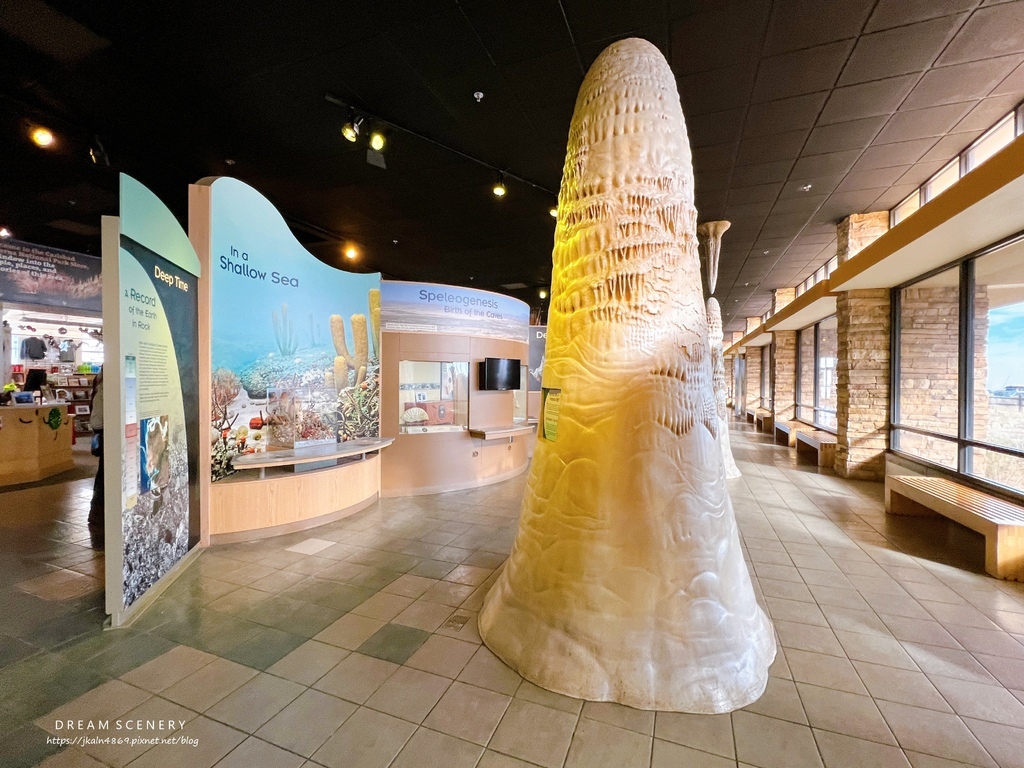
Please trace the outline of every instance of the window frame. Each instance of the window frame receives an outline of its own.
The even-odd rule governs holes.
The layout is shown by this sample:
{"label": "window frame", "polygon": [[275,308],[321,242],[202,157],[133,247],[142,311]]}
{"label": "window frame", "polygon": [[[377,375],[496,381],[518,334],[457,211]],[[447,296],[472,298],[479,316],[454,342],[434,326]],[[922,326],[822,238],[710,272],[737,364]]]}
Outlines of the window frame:
{"label": "window frame", "polygon": [[[796,420],[832,434],[837,434],[837,427],[824,424],[820,418],[820,414],[828,414],[837,417],[837,409],[825,408],[821,407],[820,367],[821,351],[820,338],[821,324],[836,317],[834,313],[822,319],[797,331],[796,358],[797,375],[795,391],[795,414]],[[813,386],[813,404],[801,403],[802,378],[805,372],[804,366],[811,362],[811,371]],[[809,329],[813,329],[813,361],[804,360],[800,334]],[[801,417],[801,409],[810,409],[813,417],[808,421]]]}

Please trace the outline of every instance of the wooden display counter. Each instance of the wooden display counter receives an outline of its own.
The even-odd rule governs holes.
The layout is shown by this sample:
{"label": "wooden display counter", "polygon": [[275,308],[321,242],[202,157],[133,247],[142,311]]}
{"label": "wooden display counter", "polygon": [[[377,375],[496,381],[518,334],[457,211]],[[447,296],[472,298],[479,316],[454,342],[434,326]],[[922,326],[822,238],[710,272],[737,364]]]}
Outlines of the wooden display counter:
{"label": "wooden display counter", "polygon": [[[0,486],[37,481],[71,469],[75,466],[71,451],[73,427],[67,404],[0,406]],[[50,416],[52,409],[60,413],[59,424],[55,429],[51,423]]]}

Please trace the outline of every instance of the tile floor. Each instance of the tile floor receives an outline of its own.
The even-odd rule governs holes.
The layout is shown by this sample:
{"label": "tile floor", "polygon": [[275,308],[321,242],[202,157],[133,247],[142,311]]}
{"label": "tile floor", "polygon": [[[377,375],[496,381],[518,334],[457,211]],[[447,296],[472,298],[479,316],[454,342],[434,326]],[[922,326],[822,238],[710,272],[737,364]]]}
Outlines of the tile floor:
{"label": "tile floor", "polygon": [[[744,477],[729,485],[758,595],[774,620],[781,646],[766,693],[757,703],[730,715],[706,716],[632,710],[615,704],[579,701],[542,690],[522,679],[480,644],[475,615],[513,540],[524,477],[477,491],[381,501],[356,516],[306,533],[209,549],[131,629],[83,635],[8,661],[0,673],[0,753],[4,766],[122,766],[396,768],[668,768],[906,766],[921,768],[1024,766],[1024,585],[994,580],[982,574],[982,538],[942,519],[885,518],[880,484],[848,482],[796,461],[791,452],[736,424],[732,443]],[[63,749],[46,743],[46,735],[77,719],[164,723],[143,735],[184,736],[188,743],[159,746],[91,744]],[[30,580],[39,574],[29,557],[20,559],[19,591],[32,598]],[[103,730],[74,735],[124,736]]]}

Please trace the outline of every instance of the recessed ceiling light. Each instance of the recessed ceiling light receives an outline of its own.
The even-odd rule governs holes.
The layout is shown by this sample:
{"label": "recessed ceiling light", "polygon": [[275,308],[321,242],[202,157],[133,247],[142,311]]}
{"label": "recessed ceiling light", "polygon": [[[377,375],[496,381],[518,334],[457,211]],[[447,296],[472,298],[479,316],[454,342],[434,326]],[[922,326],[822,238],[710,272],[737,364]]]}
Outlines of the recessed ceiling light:
{"label": "recessed ceiling light", "polygon": [[764,250],[763,253],[764,255],[768,255],[770,251],[768,250]]}
{"label": "recessed ceiling light", "polygon": [[393,244],[397,245],[399,241],[396,239],[394,239],[392,240]]}
{"label": "recessed ceiling light", "polygon": [[800,191],[805,192],[809,192],[812,188],[812,184],[808,183],[800,187]]}
{"label": "recessed ceiling light", "polygon": [[539,298],[542,299],[546,299],[548,295],[547,291],[543,289],[541,289],[538,293]]}
{"label": "recessed ceiling light", "polygon": [[480,103],[484,97],[484,93],[480,91],[477,91],[473,93],[473,97],[477,103]]}
{"label": "recessed ceiling light", "polygon": [[557,212],[557,207],[553,207],[549,209],[549,213],[552,218],[556,218],[557,220],[558,210]]}
{"label": "recessed ceiling light", "polygon": [[744,284],[745,287],[749,286],[749,282],[747,282],[745,283]]}
{"label": "recessed ceiling light", "polygon": [[8,238],[13,237],[13,233],[6,227],[2,227],[0,230],[0,237],[4,238]]}
{"label": "recessed ceiling light", "polygon": [[358,255],[357,249],[353,246],[348,246],[345,250],[344,254],[346,258],[351,259],[349,260],[355,259]]}
{"label": "recessed ceiling light", "polygon": [[233,159],[225,159],[225,164],[229,166],[232,166],[236,164],[236,161]]}
{"label": "recessed ceiling light", "polygon": [[43,148],[51,146],[54,142],[55,138],[52,132],[46,128],[42,127],[36,127],[31,131],[30,136],[31,140],[38,146]]}

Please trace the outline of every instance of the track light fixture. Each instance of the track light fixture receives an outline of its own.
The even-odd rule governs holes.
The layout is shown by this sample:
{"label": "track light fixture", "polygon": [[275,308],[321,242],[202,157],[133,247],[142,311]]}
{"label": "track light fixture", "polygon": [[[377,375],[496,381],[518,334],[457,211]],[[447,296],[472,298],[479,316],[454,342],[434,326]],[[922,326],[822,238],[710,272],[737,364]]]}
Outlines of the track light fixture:
{"label": "track light fixture", "polygon": [[552,207],[549,209],[549,213],[551,217],[557,219],[558,211],[557,212],[557,207]]}
{"label": "track light fixture", "polygon": [[6,227],[0,227],[0,238],[10,238],[14,236],[11,230]]}
{"label": "track light fixture", "polygon": [[507,192],[505,181],[504,173],[499,173],[498,178],[492,189],[494,195],[499,198],[503,198]]}
{"label": "track light fixture", "polygon": [[356,142],[359,136],[363,121],[362,117],[355,114],[354,110],[350,110],[349,120],[343,126],[341,130],[343,137],[350,142]]}
{"label": "track light fixture", "polygon": [[370,148],[380,153],[384,148],[386,144],[386,139],[384,135],[381,131],[378,130],[371,133],[369,140]]}
{"label": "track light fixture", "polygon": [[37,126],[31,130],[30,135],[31,140],[40,148],[46,148],[52,146],[55,140],[54,134],[48,129],[41,126]]}

